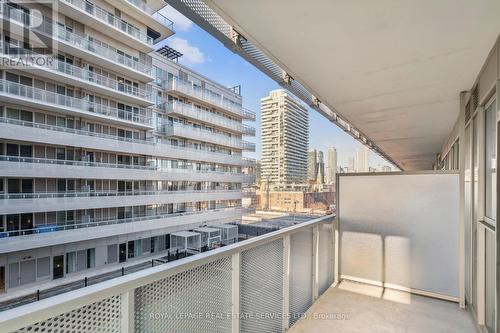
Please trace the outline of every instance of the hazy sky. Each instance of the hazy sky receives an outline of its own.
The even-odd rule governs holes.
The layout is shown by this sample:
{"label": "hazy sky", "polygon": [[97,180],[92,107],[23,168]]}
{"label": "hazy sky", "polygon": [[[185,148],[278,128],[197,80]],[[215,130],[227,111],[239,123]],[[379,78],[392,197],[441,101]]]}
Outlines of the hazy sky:
{"label": "hazy sky", "polygon": [[[246,153],[247,156],[259,159],[261,150],[260,139],[260,99],[268,94],[270,90],[281,88],[280,86],[242,58],[228,50],[217,40],[175,10],[170,6],[166,6],[162,13],[168,18],[173,21],[176,34],[163,42],[184,54],[179,62],[208,77],[228,87],[241,85],[242,89],[243,103],[245,107],[257,113],[257,122],[249,122],[249,125],[256,127],[257,133],[255,138],[246,139],[256,143],[256,153]],[[338,165],[347,166],[348,157],[355,155],[355,149],[361,145],[343,131],[313,110],[309,110],[310,130],[309,147],[325,151],[325,160],[328,147],[336,147],[338,154]],[[374,153],[370,153],[370,166],[390,165]]]}

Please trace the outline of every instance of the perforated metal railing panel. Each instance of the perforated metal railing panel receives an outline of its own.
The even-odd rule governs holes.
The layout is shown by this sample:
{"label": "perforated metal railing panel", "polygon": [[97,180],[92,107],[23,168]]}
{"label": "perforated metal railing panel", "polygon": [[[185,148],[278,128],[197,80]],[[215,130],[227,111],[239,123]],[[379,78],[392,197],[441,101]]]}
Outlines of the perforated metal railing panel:
{"label": "perforated metal railing panel", "polygon": [[135,333],[195,333],[218,332],[222,333],[231,331],[231,303],[231,258],[227,257],[200,266],[139,288],[135,290]]}
{"label": "perforated metal railing panel", "polygon": [[290,280],[289,284],[290,288],[289,295],[290,325],[296,322],[305,311],[309,308],[312,303],[312,273],[313,265],[312,256],[313,252],[312,235],[312,229],[306,229],[306,230],[293,234],[292,233],[290,244]]}
{"label": "perforated metal railing panel", "polygon": [[259,333],[282,332],[283,296],[283,241],[280,239],[270,243],[245,251],[241,252],[240,279],[240,333]]}
{"label": "perforated metal railing panel", "polygon": [[24,328],[13,333],[35,332],[40,333],[121,333],[121,296],[117,295],[66,313],[60,315]]}
{"label": "perforated metal railing panel", "polygon": [[335,250],[333,244],[333,224],[323,224],[318,227],[319,229],[318,266],[318,285],[320,295],[326,291],[330,286],[333,282],[333,261],[335,253],[334,252]]}
{"label": "perforated metal railing panel", "polygon": [[[117,295],[59,315],[59,308],[52,312],[54,317],[28,326],[11,333],[37,332],[44,333],[121,333],[124,324],[128,325],[127,316],[131,314],[136,333],[180,333],[231,332],[232,327],[233,305],[233,292],[238,293],[239,297],[240,318],[239,323],[241,333],[256,333],[281,332],[289,325],[294,324],[311,305],[314,293],[313,276],[313,225],[299,231],[283,234],[287,241],[283,238],[265,242],[259,241],[252,249],[246,246],[213,259],[203,258],[197,266],[189,265],[184,267],[185,271],[172,275],[146,285],[138,284],[132,292],[133,300]],[[333,283],[334,235],[334,226],[330,223],[319,223],[315,225],[318,231],[318,294],[322,294]],[[239,267],[239,280],[231,280],[236,277]],[[47,306],[37,311],[48,311]],[[239,290],[232,290],[233,286],[239,286]],[[68,304],[74,303],[70,296]],[[285,262],[289,264],[285,273]],[[289,245],[289,252],[283,247]],[[239,262],[239,266],[231,267]]]}

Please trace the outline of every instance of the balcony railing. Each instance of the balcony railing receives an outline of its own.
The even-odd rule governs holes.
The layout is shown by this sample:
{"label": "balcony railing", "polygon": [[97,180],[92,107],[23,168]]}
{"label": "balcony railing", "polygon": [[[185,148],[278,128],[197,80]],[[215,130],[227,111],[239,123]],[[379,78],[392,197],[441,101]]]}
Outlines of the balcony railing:
{"label": "balcony railing", "polygon": [[255,133],[255,128],[245,125],[240,122],[226,118],[222,116],[209,112],[209,111],[197,108],[193,104],[189,104],[176,101],[163,103],[160,107],[161,110],[167,113],[173,113],[181,115],[189,118],[198,120],[221,127],[236,131],[237,132],[251,135],[251,133]]}
{"label": "balcony railing", "polygon": [[230,190],[222,188],[216,189],[185,190],[158,190],[160,191],[152,190],[148,191],[148,190],[106,191],[101,190],[77,191],[51,192],[18,193],[0,193],[0,199],[10,200],[21,199],[30,199],[53,198],[74,198],[97,197],[133,196],[162,195],[191,194],[206,193],[241,192],[241,189],[234,190]]}
{"label": "balcony railing", "polygon": [[[83,135],[127,142],[150,145],[167,146],[171,149],[173,149],[184,152],[199,153],[207,154],[210,156],[217,156],[223,158],[227,158],[242,159],[241,154],[230,154],[214,151],[210,151],[198,149],[187,146],[182,146],[165,143],[158,143],[153,140],[143,140],[139,139],[93,132],[83,129],[78,129],[32,122],[0,117],[0,123],[6,123],[21,126],[37,128],[74,134]],[[234,164],[235,160],[230,162],[226,164]]]}
{"label": "balcony railing", "polygon": [[256,135],[256,131],[255,128],[250,126],[246,125],[243,124],[243,134],[249,136],[254,136]]}
{"label": "balcony railing", "polygon": [[240,105],[234,103],[230,103],[223,95],[217,95],[206,89],[201,88],[190,81],[179,80],[177,77],[164,82],[165,88],[170,91],[176,91],[203,101],[209,104],[237,115],[245,119],[250,119],[255,120],[255,113],[244,108]]}
{"label": "balcony railing", "polygon": [[152,126],[151,118],[144,115],[148,112],[146,109],[138,109],[139,113],[130,112],[100,104],[95,103],[85,100],[40,89],[5,80],[0,80],[0,92],[9,95],[26,100],[30,100],[36,103],[50,104],[58,107],[69,108],[80,112],[92,114],[98,114],[114,118],[142,124]]}
{"label": "balcony railing", "polygon": [[97,19],[109,25],[110,25],[123,32],[146,44],[153,45],[153,38],[144,33],[129,23],[119,18],[100,7],[88,1],[80,0],[62,0],[78,8]]}
{"label": "balcony railing", "polygon": [[161,168],[153,163],[150,165],[134,165],[113,163],[93,162],[86,161],[66,160],[30,157],[14,156],[0,155],[0,161],[27,163],[47,164],[56,165],[79,166],[92,167],[113,168],[157,171],[169,173],[184,174],[213,174],[235,176],[245,177],[243,173],[238,173],[208,170],[201,170],[182,168]]}
{"label": "balcony railing", "polygon": [[34,27],[30,27],[30,30],[43,34],[50,38],[55,38],[76,48],[81,49],[99,56],[128,68],[131,68],[142,73],[149,75],[151,74],[151,66],[143,63],[138,60],[124,54],[119,54],[117,50],[100,44],[65,29],[65,27],[56,24],[49,18],[45,16],[41,16],[38,12],[32,12],[35,14],[29,14],[3,2],[0,12],[5,18],[7,14],[7,18],[25,26],[32,22],[42,22]]}
{"label": "balcony railing", "polygon": [[[123,93],[137,97],[147,101],[153,103],[154,99],[151,92],[145,89],[146,85],[142,84],[142,83],[137,86],[123,83],[109,77],[88,70],[84,68],[78,67],[63,61],[55,59],[50,56],[39,54],[31,50],[23,48],[20,51],[22,55],[5,53],[4,44],[2,40],[0,40],[0,54],[4,56],[16,59],[22,59],[23,56],[38,57],[46,57],[47,60],[43,62],[44,66],[41,67],[68,75],[78,80],[81,80],[117,91]],[[14,45],[9,45],[8,49],[14,49],[18,47]]]}
{"label": "balcony railing", "polygon": [[158,12],[158,11],[151,7],[147,5],[144,1],[140,0],[126,0],[126,1],[139,9],[144,12],[148,14],[158,22],[167,27],[171,30],[174,31],[173,22]]}
{"label": "balcony railing", "polygon": [[[135,325],[135,332],[280,332],[288,329],[334,281],[335,258],[333,253],[335,228],[332,217],[323,217],[207,252],[188,257],[53,297],[0,313],[0,330],[15,331],[29,326],[35,331],[50,324],[52,328],[67,327],[69,318],[79,323],[79,331],[89,331],[97,321],[101,327],[107,327],[110,333],[125,332],[124,323]],[[187,315],[197,316],[186,320]]]}
{"label": "balcony railing", "polygon": [[244,157],[242,158],[245,164],[245,166],[251,167],[255,167],[256,165],[256,160],[252,158]]}
{"label": "balcony railing", "polygon": [[187,211],[147,216],[141,216],[119,219],[110,219],[100,218],[102,219],[91,218],[84,222],[78,221],[61,225],[56,224],[52,225],[42,225],[36,228],[16,230],[0,232],[0,238],[23,236],[28,235],[46,233],[70,230],[95,227],[145,221],[153,223],[154,220],[176,217],[199,214],[203,214],[209,212],[228,211],[232,210],[236,211],[242,206],[234,206],[228,207],[218,206],[215,208],[196,211]]}
{"label": "balcony railing", "polygon": [[164,133],[168,136],[172,136],[188,138],[195,140],[204,142],[208,142],[238,149],[244,149],[244,142],[240,138],[232,137],[195,127],[178,123],[172,123],[170,124],[166,124],[161,127],[163,133]]}

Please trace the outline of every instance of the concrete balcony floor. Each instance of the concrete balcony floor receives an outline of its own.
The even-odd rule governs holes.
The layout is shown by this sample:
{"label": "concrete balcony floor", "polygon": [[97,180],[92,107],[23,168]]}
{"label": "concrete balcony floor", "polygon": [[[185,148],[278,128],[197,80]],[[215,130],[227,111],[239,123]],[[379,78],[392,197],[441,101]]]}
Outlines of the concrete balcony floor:
{"label": "concrete balcony floor", "polygon": [[[460,309],[457,303],[449,302],[389,289],[344,280],[337,286],[329,289],[315,302],[307,312],[305,317],[301,319],[290,329],[288,333],[308,333],[325,332],[348,333],[361,332],[380,333],[384,332],[427,333],[466,333],[477,332],[476,327],[468,311]],[[314,319],[313,314],[320,315],[335,314],[331,319]]]}

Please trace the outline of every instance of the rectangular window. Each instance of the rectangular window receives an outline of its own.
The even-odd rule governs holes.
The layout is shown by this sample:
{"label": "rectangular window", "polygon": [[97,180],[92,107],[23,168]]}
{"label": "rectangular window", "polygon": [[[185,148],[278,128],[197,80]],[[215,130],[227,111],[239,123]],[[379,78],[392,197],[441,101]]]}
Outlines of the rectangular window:
{"label": "rectangular window", "polygon": [[134,258],[135,251],[134,250],[134,241],[129,241],[128,244],[128,256],[127,256],[130,260],[130,258]]}
{"label": "rectangular window", "polygon": [[89,248],[91,249],[87,249],[87,269],[95,267],[95,248]]}
{"label": "rectangular window", "polygon": [[75,272],[77,267],[76,252],[69,252],[67,253],[66,254],[66,273],[70,273]]}

